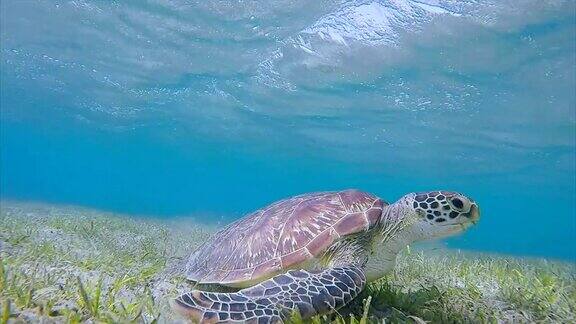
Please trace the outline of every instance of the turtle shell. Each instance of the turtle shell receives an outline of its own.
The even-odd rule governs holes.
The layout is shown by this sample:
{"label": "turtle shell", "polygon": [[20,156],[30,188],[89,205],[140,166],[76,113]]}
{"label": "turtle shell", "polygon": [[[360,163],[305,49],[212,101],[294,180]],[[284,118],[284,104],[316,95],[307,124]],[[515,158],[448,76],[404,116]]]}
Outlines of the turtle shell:
{"label": "turtle shell", "polygon": [[293,268],[322,254],[329,246],[344,236],[368,230],[379,223],[385,202],[371,194],[355,190],[347,190],[338,192],[327,192],[306,194],[279,201],[246,216],[218,232],[191,255],[186,268],[187,279],[202,283],[215,283],[232,286],[242,286],[261,281],[287,269]]}

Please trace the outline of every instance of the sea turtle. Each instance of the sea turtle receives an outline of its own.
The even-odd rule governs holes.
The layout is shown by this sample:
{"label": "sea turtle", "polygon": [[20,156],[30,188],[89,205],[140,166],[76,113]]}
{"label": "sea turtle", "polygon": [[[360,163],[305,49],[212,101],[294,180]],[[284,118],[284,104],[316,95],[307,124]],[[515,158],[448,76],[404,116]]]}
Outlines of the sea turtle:
{"label": "sea turtle", "polygon": [[327,314],[350,302],[364,287],[366,283],[380,278],[393,268],[397,253],[413,241],[442,237],[464,231],[479,219],[479,208],[473,200],[455,192],[439,191],[409,193],[391,205],[371,194],[357,190],[346,190],[337,192],[310,193],[278,201],[227,226],[193,252],[186,265],[186,277],[197,284],[195,289],[176,298],[172,304],[177,311],[192,321],[206,323],[282,323],[293,311],[299,311],[303,319],[319,314]]}

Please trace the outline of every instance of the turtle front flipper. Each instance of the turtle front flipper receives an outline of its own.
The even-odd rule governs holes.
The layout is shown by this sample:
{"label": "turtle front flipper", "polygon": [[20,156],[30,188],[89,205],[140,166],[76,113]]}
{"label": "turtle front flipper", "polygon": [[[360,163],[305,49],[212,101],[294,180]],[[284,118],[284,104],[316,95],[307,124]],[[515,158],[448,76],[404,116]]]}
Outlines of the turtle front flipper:
{"label": "turtle front flipper", "polygon": [[214,293],[195,290],[191,292],[184,294],[174,300],[173,307],[181,314],[194,322],[205,323],[282,323],[279,310],[275,306],[270,303],[266,304],[260,303],[256,300],[251,300],[239,292],[235,293]]}
{"label": "turtle front flipper", "polygon": [[252,287],[241,290],[236,293],[210,293],[195,291],[182,295],[176,299],[176,304],[181,313],[197,321],[211,323],[234,321],[261,323],[271,323],[280,322],[291,315],[294,310],[298,310],[302,318],[306,319],[316,315],[329,313],[343,306],[357,296],[364,287],[366,280],[364,273],[359,267],[351,265],[331,268],[315,273],[302,270],[292,270],[272,278]]}

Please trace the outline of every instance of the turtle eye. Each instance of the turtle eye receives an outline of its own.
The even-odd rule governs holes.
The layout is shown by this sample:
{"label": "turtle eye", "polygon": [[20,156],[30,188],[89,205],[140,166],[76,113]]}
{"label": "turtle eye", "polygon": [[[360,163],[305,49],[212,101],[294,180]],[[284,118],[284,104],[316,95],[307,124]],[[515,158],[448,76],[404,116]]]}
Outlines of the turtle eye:
{"label": "turtle eye", "polygon": [[451,202],[456,208],[461,209],[464,207],[464,204],[461,199],[457,198],[455,198],[451,200]]}

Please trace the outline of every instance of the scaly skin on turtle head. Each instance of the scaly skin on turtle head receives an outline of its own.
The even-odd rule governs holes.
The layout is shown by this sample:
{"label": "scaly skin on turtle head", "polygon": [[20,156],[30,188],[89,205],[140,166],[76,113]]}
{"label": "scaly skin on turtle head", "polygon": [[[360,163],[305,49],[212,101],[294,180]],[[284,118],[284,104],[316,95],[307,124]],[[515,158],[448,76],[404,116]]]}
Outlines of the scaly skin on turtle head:
{"label": "scaly skin on turtle head", "polygon": [[410,193],[404,196],[395,203],[390,205],[386,212],[388,218],[398,217],[406,236],[410,238],[407,242],[445,237],[462,232],[478,222],[480,216],[479,207],[475,201],[459,193],[447,191],[431,191],[427,192]]}

